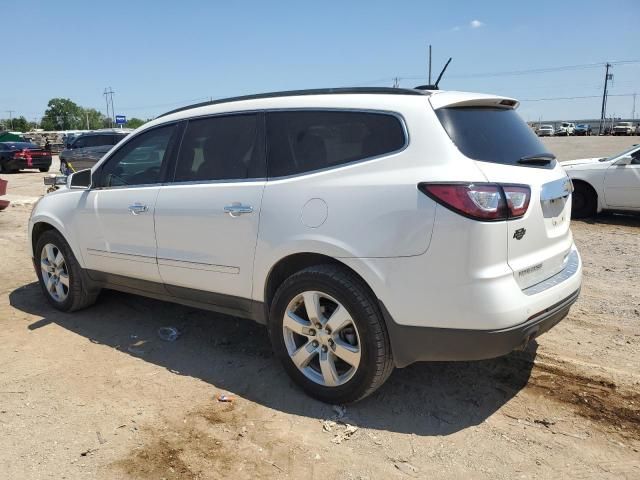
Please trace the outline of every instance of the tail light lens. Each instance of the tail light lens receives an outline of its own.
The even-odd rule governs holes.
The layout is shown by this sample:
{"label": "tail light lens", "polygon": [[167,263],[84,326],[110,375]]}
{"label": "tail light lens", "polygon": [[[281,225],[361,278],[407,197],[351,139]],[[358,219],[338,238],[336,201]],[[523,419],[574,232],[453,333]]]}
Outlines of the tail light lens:
{"label": "tail light lens", "polygon": [[26,157],[24,149],[23,151],[15,152],[13,155],[14,159],[22,159]]}
{"label": "tail light lens", "polygon": [[511,219],[522,217],[527,211],[530,198],[530,187],[523,185],[508,185],[484,183],[420,183],[418,187],[420,191],[447,208],[469,218],[486,221],[495,221]]}

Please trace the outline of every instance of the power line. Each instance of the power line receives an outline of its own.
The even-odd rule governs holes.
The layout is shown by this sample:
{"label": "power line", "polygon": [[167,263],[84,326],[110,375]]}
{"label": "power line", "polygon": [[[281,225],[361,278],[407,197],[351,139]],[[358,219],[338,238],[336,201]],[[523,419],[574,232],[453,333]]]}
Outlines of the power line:
{"label": "power line", "polygon": [[13,110],[6,110],[7,113],[9,113],[10,125],[11,130],[13,130],[12,115],[12,114],[16,112]]}
{"label": "power line", "polygon": [[[559,97],[554,97],[531,99],[520,99],[519,102],[533,102],[542,101],[565,100],[585,99],[596,98],[601,98],[601,95],[590,95],[586,96],[581,96]],[[624,97],[629,96],[633,97],[634,93],[628,93],[626,94],[608,94],[607,97]]]}
{"label": "power line", "polygon": [[[110,122],[110,126],[113,127],[115,120],[115,114],[113,102],[113,98],[114,92],[110,86],[108,89],[106,87],[103,94],[105,96],[107,111],[106,116],[109,117]],[[109,114],[109,105],[111,105],[111,117]]]}

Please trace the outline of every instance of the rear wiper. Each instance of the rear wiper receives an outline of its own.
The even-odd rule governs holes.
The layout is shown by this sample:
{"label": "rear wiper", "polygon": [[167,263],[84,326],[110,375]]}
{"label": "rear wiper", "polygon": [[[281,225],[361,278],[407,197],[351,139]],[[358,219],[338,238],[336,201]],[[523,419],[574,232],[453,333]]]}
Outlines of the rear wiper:
{"label": "rear wiper", "polygon": [[551,162],[556,159],[555,155],[548,153],[542,153],[538,154],[530,155],[523,157],[518,160],[518,163],[523,164],[534,164],[545,165]]}

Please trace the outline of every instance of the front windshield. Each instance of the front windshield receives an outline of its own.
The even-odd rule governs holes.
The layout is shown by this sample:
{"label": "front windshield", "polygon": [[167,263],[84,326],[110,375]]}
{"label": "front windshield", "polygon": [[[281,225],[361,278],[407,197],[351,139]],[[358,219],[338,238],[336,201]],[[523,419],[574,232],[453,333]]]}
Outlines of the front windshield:
{"label": "front windshield", "polygon": [[630,148],[620,153],[618,153],[610,157],[606,157],[599,160],[601,162],[612,161],[622,157],[627,156],[635,152],[636,151],[640,150],[640,145],[636,144]]}

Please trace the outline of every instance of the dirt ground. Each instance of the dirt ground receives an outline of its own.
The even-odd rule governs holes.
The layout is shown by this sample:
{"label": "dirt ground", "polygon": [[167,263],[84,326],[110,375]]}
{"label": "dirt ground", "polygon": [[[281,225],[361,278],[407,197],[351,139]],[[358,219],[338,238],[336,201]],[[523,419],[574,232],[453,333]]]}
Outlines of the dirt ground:
{"label": "dirt ground", "polygon": [[[308,398],[292,384],[272,355],[265,329],[248,321],[105,290],[95,307],[68,315],[50,308],[39,290],[27,251],[26,226],[32,200],[42,193],[40,173],[8,174],[10,194],[24,201],[0,214],[0,473],[4,479],[215,479],[298,478],[341,479],[445,478],[456,479],[571,478],[640,479],[640,216],[604,215],[588,221],[573,221],[572,228],[585,263],[582,295],[566,319],[523,352],[483,362],[420,363],[395,372],[381,390],[358,404],[337,409]],[[595,156],[615,153],[636,140],[622,137],[604,146],[592,138],[549,139],[560,159],[576,158],[573,150],[586,148],[581,142],[592,142]],[[184,334],[171,344],[158,339],[157,328],[169,325],[180,327]],[[215,399],[221,393],[234,397],[229,404]]]}

